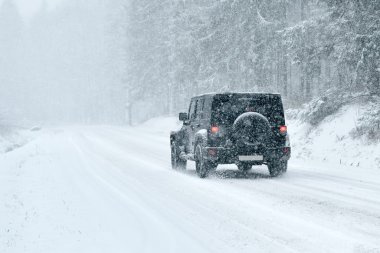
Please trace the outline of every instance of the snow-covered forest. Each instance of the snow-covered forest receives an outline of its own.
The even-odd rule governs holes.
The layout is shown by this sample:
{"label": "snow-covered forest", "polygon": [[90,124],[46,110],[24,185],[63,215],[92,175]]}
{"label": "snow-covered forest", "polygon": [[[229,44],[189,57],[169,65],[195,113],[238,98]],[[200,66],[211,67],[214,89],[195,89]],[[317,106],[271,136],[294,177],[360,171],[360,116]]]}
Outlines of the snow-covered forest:
{"label": "snow-covered forest", "polygon": [[379,50],[380,40],[379,1],[283,0],[260,1],[248,0],[230,0],[152,1],[148,0],[86,1],[67,0],[52,10],[44,3],[31,19],[26,20],[21,17],[14,0],[3,0],[0,9],[0,79],[0,116],[9,120],[92,123],[109,122],[117,123],[134,122],[139,122],[155,116],[175,114],[186,107],[191,96],[207,92],[224,91],[261,91],[278,92],[282,94],[288,108],[295,108],[322,96],[344,103],[346,98],[359,95],[372,97],[380,93],[380,75]]}
{"label": "snow-covered forest", "polygon": [[371,1],[354,1],[302,0],[286,1],[282,0],[266,1],[245,0],[241,1],[231,0],[224,1],[214,0],[173,1],[155,2],[137,0],[130,3],[128,52],[128,67],[130,95],[133,99],[134,94],[144,94],[144,100],[154,104],[155,113],[169,113],[185,107],[189,97],[200,93],[218,91],[261,91],[280,92],[286,100],[287,107],[296,107],[328,92],[332,97],[357,94],[380,94],[379,48],[380,44],[380,2],[375,0]]}
{"label": "snow-covered forest", "polygon": [[0,0],[0,253],[123,252],[207,253],[241,252],[380,253],[380,0]]}

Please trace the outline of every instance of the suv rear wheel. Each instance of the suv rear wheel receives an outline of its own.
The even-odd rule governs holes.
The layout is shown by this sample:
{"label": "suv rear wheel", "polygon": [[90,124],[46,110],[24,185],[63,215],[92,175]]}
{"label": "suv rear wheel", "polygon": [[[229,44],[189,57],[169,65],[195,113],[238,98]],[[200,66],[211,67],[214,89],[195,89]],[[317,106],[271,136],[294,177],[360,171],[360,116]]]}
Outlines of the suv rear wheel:
{"label": "suv rear wheel", "polygon": [[195,158],[196,167],[196,171],[197,175],[201,178],[204,178],[208,176],[210,172],[210,171],[215,170],[216,166],[216,165],[204,159],[203,153],[202,151],[202,147],[199,143],[196,147]]}
{"label": "suv rear wheel", "polygon": [[186,169],[187,161],[180,158],[180,150],[175,141],[174,140],[171,144],[171,161],[172,169],[177,169],[184,170]]}
{"label": "suv rear wheel", "polygon": [[288,162],[286,161],[273,161],[269,163],[268,162],[268,166],[269,172],[271,177],[276,177],[286,172],[287,170],[287,166]]}

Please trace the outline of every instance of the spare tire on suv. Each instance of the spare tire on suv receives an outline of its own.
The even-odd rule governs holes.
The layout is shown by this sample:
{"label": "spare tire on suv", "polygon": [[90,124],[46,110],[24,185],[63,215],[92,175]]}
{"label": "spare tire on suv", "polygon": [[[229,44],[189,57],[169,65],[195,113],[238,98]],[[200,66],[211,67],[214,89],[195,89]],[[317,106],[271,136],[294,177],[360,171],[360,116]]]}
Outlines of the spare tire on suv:
{"label": "spare tire on suv", "polygon": [[272,134],[271,129],[269,122],[267,118],[261,114],[254,112],[246,112],[241,115],[237,118],[233,124],[233,129],[232,127],[233,132],[232,136],[234,141],[237,146],[249,144],[263,144],[265,145]]}
{"label": "spare tire on suv", "polygon": [[[234,144],[235,150],[234,152],[238,155],[247,153],[247,151],[252,153],[253,152],[263,153],[266,148],[272,134],[270,125],[268,119],[260,113],[252,112],[247,112],[242,114],[237,118],[233,124],[232,131],[232,140]],[[252,163],[239,161],[237,164],[239,170],[244,171],[250,170],[252,167]]]}

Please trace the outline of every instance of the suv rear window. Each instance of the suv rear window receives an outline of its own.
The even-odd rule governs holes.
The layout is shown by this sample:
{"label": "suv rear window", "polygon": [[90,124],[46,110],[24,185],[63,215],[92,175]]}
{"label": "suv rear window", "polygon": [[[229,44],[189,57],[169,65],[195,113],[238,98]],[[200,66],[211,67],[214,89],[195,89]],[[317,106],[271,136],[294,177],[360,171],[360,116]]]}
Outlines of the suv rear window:
{"label": "suv rear window", "polygon": [[233,124],[237,117],[246,112],[256,112],[261,114],[265,116],[273,126],[285,124],[283,107],[280,95],[256,95],[241,94],[237,95],[229,95],[215,96],[212,107],[213,118],[212,122],[221,125],[227,125],[229,126]]}

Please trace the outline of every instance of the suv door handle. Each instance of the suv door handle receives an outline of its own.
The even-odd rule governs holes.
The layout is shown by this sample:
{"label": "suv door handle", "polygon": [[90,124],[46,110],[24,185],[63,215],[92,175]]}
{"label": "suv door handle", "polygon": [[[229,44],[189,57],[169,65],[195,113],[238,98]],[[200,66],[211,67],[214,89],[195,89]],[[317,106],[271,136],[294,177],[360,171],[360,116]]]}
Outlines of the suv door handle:
{"label": "suv door handle", "polygon": [[194,131],[194,128],[199,127],[200,127],[200,126],[199,122],[198,124],[192,124],[191,127]]}

